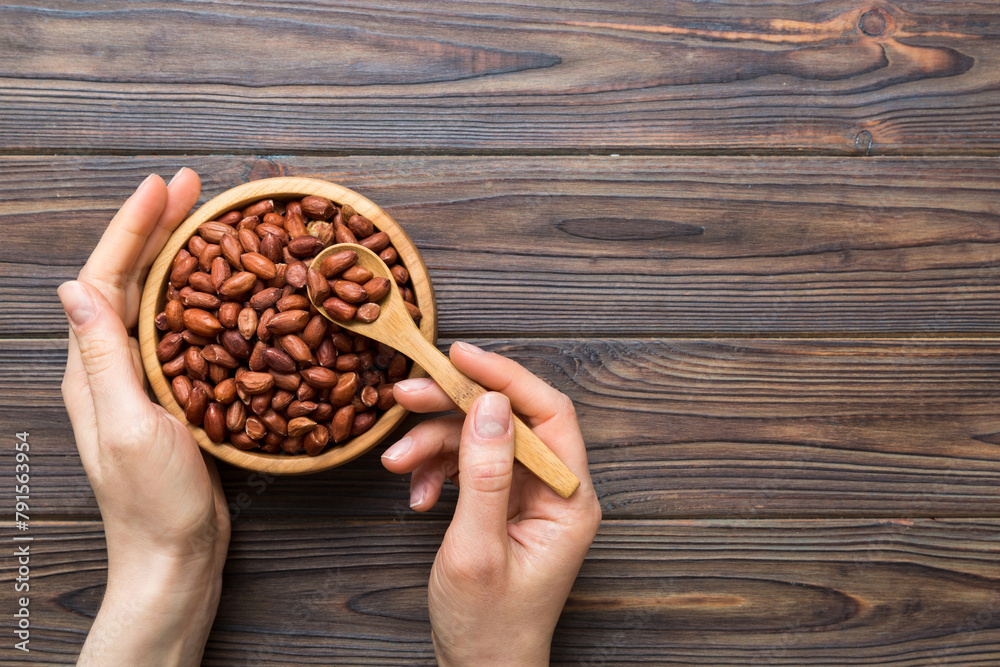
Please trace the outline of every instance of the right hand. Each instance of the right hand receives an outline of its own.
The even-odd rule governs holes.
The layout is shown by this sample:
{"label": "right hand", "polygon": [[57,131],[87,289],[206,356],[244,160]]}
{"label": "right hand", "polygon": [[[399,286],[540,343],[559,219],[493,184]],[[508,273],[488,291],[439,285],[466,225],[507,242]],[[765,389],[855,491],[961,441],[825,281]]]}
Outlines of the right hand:
{"label": "right hand", "polygon": [[[383,465],[394,473],[411,473],[411,507],[424,512],[437,502],[445,479],[453,479],[460,489],[455,513],[433,565],[427,594],[435,649],[440,664],[547,664],[553,631],[572,586],[601,521],[601,509],[589,476],[585,447],[571,400],[513,361],[462,342],[452,345],[450,357],[457,368],[490,391],[475,402],[467,416],[444,417],[421,423],[383,454]],[[512,407],[582,482],[578,490],[568,499],[562,498],[524,467],[514,464]],[[456,408],[446,394],[432,380],[418,379],[397,382],[393,392],[400,405],[415,412],[433,412]]]}

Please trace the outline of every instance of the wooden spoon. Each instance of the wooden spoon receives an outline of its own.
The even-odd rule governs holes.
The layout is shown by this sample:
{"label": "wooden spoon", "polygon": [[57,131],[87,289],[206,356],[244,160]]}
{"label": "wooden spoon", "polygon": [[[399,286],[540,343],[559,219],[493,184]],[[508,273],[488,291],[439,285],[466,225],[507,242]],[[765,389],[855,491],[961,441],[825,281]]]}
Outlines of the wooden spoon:
{"label": "wooden spoon", "polygon": [[[360,245],[347,243],[328,246],[314,258],[311,267],[317,271],[325,256],[351,249],[358,254],[357,265],[369,270],[376,276],[388,279],[391,287],[388,293],[379,301],[380,315],[374,322],[366,323],[355,319],[345,322],[332,318],[320,304],[315,305],[322,315],[344,328],[388,345],[410,358],[426,371],[464,412],[468,412],[476,398],[486,393],[485,389],[465,376],[434,346],[423,337],[406,308],[398,287],[388,267],[374,252]],[[578,488],[580,481],[565,465],[518,417],[514,415],[515,458],[523,464],[562,497],[567,498]],[[315,302],[312,290],[308,290],[310,301]]]}

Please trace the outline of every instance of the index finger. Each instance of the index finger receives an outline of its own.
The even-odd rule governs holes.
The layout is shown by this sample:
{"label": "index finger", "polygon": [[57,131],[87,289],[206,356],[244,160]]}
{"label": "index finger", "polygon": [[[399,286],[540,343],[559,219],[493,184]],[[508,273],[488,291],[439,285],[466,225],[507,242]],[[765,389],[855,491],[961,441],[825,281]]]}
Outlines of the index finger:
{"label": "index finger", "polygon": [[539,426],[565,412],[570,405],[568,399],[564,394],[548,384],[515,361],[464,342],[454,342],[448,352],[455,366],[469,377],[487,389],[505,394],[510,399],[513,410],[527,419],[531,427]]}
{"label": "index finger", "polygon": [[167,184],[167,197],[161,216],[149,233],[145,245],[135,263],[134,273],[138,279],[142,279],[174,230],[185,218],[198,199],[201,189],[200,176],[192,169],[183,166]]}
{"label": "index finger", "polygon": [[[515,412],[527,419],[530,426],[536,427],[566,411],[569,406],[567,397],[516,362],[500,355],[488,352],[464,342],[456,342],[451,346],[450,355],[455,366],[470,378],[489,390],[501,392],[508,396]],[[395,398],[408,410],[423,413],[458,409],[454,402],[435,381],[429,378],[415,378],[395,382],[393,389]]]}
{"label": "index finger", "polygon": [[112,220],[80,273],[80,279],[98,287],[123,320],[127,320],[126,292],[138,258],[144,247],[148,236],[163,212],[167,199],[167,187],[159,176],[151,174],[124,203]]}
{"label": "index finger", "polygon": [[449,354],[455,366],[470,378],[489,390],[502,393],[509,398],[513,411],[523,417],[526,423],[542,440],[585,484],[589,484],[589,471],[586,450],[573,405],[569,398],[515,361],[464,342],[456,342],[451,347]]}

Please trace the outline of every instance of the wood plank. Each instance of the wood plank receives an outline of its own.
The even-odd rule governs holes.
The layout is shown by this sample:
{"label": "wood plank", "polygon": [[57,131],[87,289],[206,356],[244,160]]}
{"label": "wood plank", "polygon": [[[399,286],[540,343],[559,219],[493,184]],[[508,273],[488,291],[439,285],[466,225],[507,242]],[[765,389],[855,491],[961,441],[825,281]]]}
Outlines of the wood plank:
{"label": "wood plank", "polygon": [[[1000,661],[1000,520],[800,521],[758,521],[604,522],[562,615],[553,646],[553,664],[870,665],[988,665]],[[447,523],[317,521],[289,518],[237,522],[224,577],[222,600],[203,664],[433,664],[426,607],[426,579]],[[5,643],[0,649],[4,665],[72,664],[101,600],[106,574],[106,551],[99,522],[38,522],[32,527],[31,594],[32,634],[30,663]],[[10,558],[0,567],[0,584],[9,589],[17,571]],[[0,625],[9,637],[14,624],[5,614]]]}
{"label": "wood plank", "polygon": [[[757,340],[753,339],[573,340],[474,340],[521,362],[574,399],[588,447],[592,474],[607,517],[996,516],[1000,502],[1000,346],[996,340]],[[40,476],[34,490],[35,509],[47,517],[95,517],[98,513],[78,459],[59,390],[64,364],[64,340],[0,342],[0,420],[8,432],[28,430],[34,443],[33,462]],[[322,515],[401,518],[409,515],[407,479],[382,470],[377,449],[347,466],[311,476],[269,479],[227,466],[222,472],[233,513],[244,516]],[[453,512],[455,492],[450,486],[432,517]],[[11,498],[12,489],[0,487],[0,503]],[[315,501],[303,507],[301,497]]]}
{"label": "wood plank", "polygon": [[907,2],[864,4],[848,1],[761,4],[751,0],[659,3],[643,1],[450,2],[446,8],[414,0],[362,7],[346,0],[319,0],[305,4],[104,2],[84,7],[69,0],[23,0],[0,7],[0,24],[10,26],[0,58],[0,149],[9,153],[82,152],[250,152],[296,153],[349,152],[632,151],[819,152],[851,155],[996,153],[1000,146],[996,87],[1000,78],[1000,8],[992,2]]}
{"label": "wood plank", "polygon": [[981,159],[687,158],[177,158],[37,158],[0,159],[0,224],[6,239],[0,250],[0,335],[61,335],[66,325],[54,291],[58,283],[76,275],[122,200],[152,170],[168,176],[185,163],[204,173],[206,198],[247,180],[280,174],[319,177],[348,185],[383,205],[414,238],[429,267],[438,298],[441,335],[457,337],[530,335],[589,336],[791,335],[996,333],[1000,310],[1000,159]]}

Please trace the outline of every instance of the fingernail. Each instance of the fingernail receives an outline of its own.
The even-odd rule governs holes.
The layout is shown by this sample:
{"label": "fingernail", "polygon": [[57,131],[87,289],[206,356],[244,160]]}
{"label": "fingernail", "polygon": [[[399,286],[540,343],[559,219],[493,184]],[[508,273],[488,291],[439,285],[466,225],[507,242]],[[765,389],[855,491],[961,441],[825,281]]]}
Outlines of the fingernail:
{"label": "fingernail", "polygon": [[153,178],[154,174],[149,174],[137,188],[137,190],[141,189],[142,188]]}
{"label": "fingernail", "polygon": [[480,438],[491,439],[499,437],[507,433],[510,423],[510,406],[509,401],[505,395],[493,392],[481,396],[476,405],[475,424],[475,432]]}
{"label": "fingernail", "polygon": [[390,447],[382,454],[382,458],[391,461],[396,461],[402,457],[412,447],[413,441],[410,436],[406,436]]}
{"label": "fingernail", "polygon": [[415,508],[423,502],[425,494],[425,486],[423,482],[419,482],[411,491],[410,507]]}
{"label": "fingernail", "polygon": [[457,342],[456,344],[462,349],[468,353],[477,354],[484,354],[486,351],[474,345],[464,342]]}
{"label": "fingernail", "polygon": [[172,177],[168,183],[167,184],[168,187],[180,174],[185,168],[186,167],[181,167]]}
{"label": "fingernail", "polygon": [[89,294],[81,283],[77,281],[69,281],[59,286],[57,292],[71,325],[75,328],[85,325],[94,317],[96,310],[93,302]]}
{"label": "fingernail", "polygon": [[433,380],[429,378],[414,378],[396,382],[394,386],[397,389],[404,392],[414,392],[426,389],[435,384]]}

